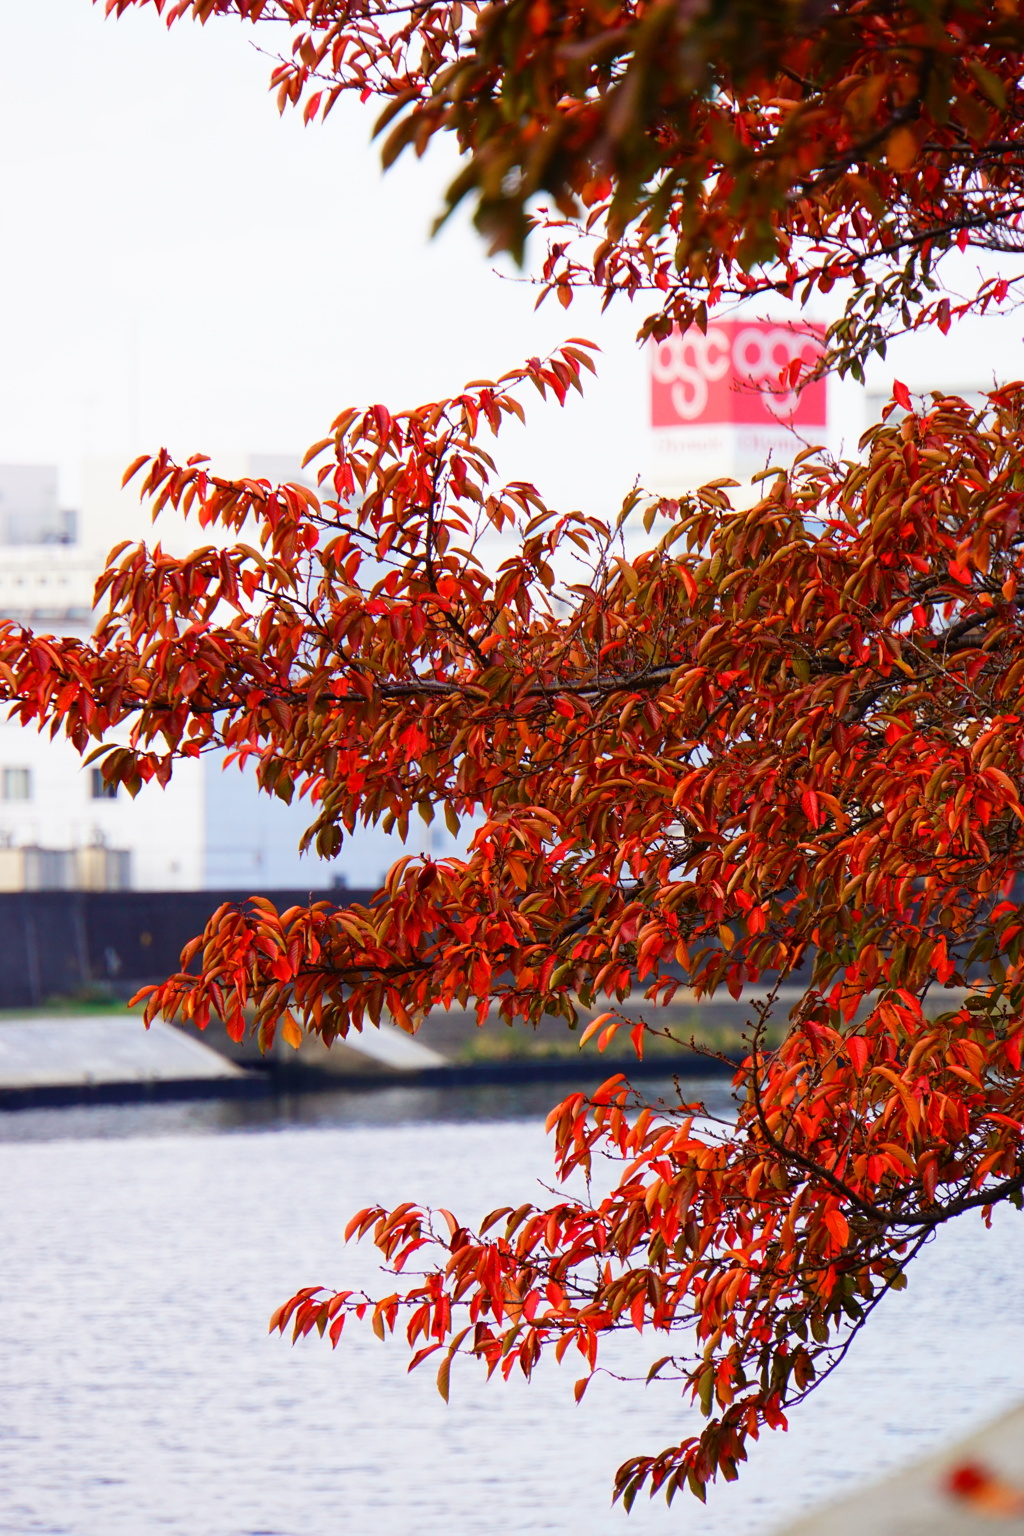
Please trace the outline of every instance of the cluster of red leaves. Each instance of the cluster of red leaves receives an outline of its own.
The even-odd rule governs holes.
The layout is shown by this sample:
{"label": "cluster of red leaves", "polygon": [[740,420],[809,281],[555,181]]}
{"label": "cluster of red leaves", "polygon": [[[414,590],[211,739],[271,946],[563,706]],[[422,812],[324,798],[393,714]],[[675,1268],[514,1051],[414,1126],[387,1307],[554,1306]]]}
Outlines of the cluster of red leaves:
{"label": "cluster of red leaves", "polygon": [[629,0],[551,5],[548,0],[398,6],[371,0],[105,0],[108,13],[150,3],[172,20],[222,15],[288,24],[290,44],[271,77],[281,105],[301,105],[307,119],[328,113],[345,91],[380,102],[386,166],[409,146],[421,155],[435,133],[454,133],[465,161],[448,194],[450,208],[472,195],[478,224],[495,247],[520,253],[543,195],[556,205],[544,282],[566,304],[579,285],[632,295],[647,289],[659,302],[644,329],[663,336],[673,324],[706,323],[707,307],[725,296],[771,291],[803,299],[850,279],[854,298],[832,332],[831,361],[854,369],[895,327],[936,323],[946,330],[958,310],[1002,304],[1011,284],[995,278],[953,307],[934,287],[933,261],[955,245],[1020,252],[1022,101],[1020,85],[1024,27],[1019,0],[784,0],[725,0],[712,6]]}
{"label": "cluster of red leaves", "polygon": [[589,1171],[596,1152],[625,1165],[610,1195],[596,1202],[565,1198],[547,1207],[500,1208],[469,1232],[446,1210],[433,1215],[410,1205],[362,1210],[351,1221],[346,1236],[369,1234],[396,1275],[426,1248],[435,1264],[409,1286],[373,1302],[361,1295],[306,1288],[277,1311],[270,1326],[301,1336],[316,1328],[338,1344],[347,1315],[370,1316],[380,1338],[403,1322],[414,1365],[439,1352],[438,1386],[447,1399],[452,1361],[458,1353],[479,1358],[489,1374],[531,1373],[544,1351],[581,1356],[586,1373],[575,1382],[578,1401],[597,1367],[602,1337],[617,1329],[693,1338],[689,1352],[674,1342],[652,1362],[646,1378],[675,1378],[711,1421],[702,1434],[620,1467],[615,1490],[629,1506],[645,1483],[671,1497],[684,1485],[700,1498],[717,1473],[734,1480],[748,1440],[764,1427],[786,1428],[786,1411],[837,1365],[883,1293],[903,1286],[906,1266],[941,1220],[1020,1191],[1020,1020],[1013,1045],[993,1044],[990,1021],[959,1014],[928,1024],[910,996],[881,1004],[857,1038],[807,1018],[770,1065],[755,1057],[739,1075],[745,1098],[735,1129],[714,1131],[691,1104],[673,1114],[641,1112],[622,1078],[610,1079],[591,1099],[575,1093],[550,1115],[560,1176]]}
{"label": "cluster of red leaves", "polygon": [[[320,488],[219,479],[203,462],[140,461],[144,494],[217,530],[222,541],[180,560],[141,545],[118,551],[98,587],[108,606],[93,642],[42,639],[10,623],[0,628],[0,679],[19,719],[64,731],[80,749],[130,722],[130,744],[101,748],[104,774],[131,789],[214,744],[256,761],[265,788],[310,798],[310,841],[330,855],[359,820],[405,829],[414,812],[475,827],[466,859],[401,859],[369,907],[223,908],[184,955],[182,972],[148,994],[147,1015],[221,1016],[236,1035],[254,1009],[262,1040],[313,1030],[329,1041],[386,1011],[411,1030],[431,1006],[475,1003],[527,1021],[626,998],[635,986],[662,1003],[685,981],[701,996],[813,970],[783,1047],[766,1053],[760,1026],[737,1078],[739,1120],[713,1133],[689,1108],[631,1115],[628,1085],[613,1079],[591,1100],[575,1094],[552,1113],[560,1171],[587,1170],[596,1152],[626,1164],[608,1197],[498,1212],[476,1232],[407,1206],[357,1217],[396,1270],[431,1243],[444,1251],[386,1299],[304,1290],[278,1313],[277,1325],[339,1333],[348,1312],[370,1313],[379,1332],[404,1323],[417,1360],[441,1350],[443,1389],[456,1351],[527,1375],[544,1349],[580,1351],[592,1373],[603,1333],[626,1327],[694,1338],[651,1368],[677,1374],[711,1420],[702,1435],[620,1469],[621,1495],[733,1476],[746,1442],[819,1380],[934,1227],[961,1211],[1019,1197],[1024,1180],[1024,931],[1013,895],[1024,809],[1021,432],[1024,385],[993,392],[983,412],[941,397],[872,430],[863,463],[836,465],[806,455],[749,510],[733,511],[722,483],[681,502],[625,503],[618,527],[549,510],[529,484],[498,485],[482,438],[521,413],[523,385],[563,400],[590,364],[588,343],[574,342],[496,382],[394,417],[383,406],[344,412],[310,453]],[[619,534],[631,514],[659,535],[653,549],[628,559]]]}

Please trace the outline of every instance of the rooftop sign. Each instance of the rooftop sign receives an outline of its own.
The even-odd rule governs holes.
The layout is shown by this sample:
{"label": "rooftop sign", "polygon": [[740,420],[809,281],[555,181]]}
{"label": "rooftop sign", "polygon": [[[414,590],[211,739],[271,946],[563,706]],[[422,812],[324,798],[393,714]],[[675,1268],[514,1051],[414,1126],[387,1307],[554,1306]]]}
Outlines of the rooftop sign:
{"label": "rooftop sign", "polygon": [[826,426],[826,387],[823,379],[807,385],[799,394],[787,388],[789,368],[797,360],[812,364],[822,351],[823,327],[748,320],[729,320],[710,324],[705,335],[695,326],[684,333],[676,329],[667,339],[650,346],[651,425],[656,429],[690,426],[726,425],[817,428]]}

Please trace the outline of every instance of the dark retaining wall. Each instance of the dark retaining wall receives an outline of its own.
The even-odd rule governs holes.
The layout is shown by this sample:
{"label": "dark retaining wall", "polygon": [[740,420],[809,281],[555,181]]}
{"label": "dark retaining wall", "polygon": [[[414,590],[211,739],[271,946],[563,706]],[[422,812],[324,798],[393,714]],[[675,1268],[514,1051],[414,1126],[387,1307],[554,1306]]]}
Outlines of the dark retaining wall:
{"label": "dark retaining wall", "polygon": [[[103,990],[124,998],[146,983],[159,981],[180,968],[180,953],[188,941],[200,934],[208,918],[225,901],[243,902],[249,891],[121,892],[35,891],[0,893],[0,1010],[37,1006],[51,999],[83,997]],[[369,900],[371,892],[334,889],[326,891],[260,891],[280,910],[312,900],[327,900],[340,905]]]}

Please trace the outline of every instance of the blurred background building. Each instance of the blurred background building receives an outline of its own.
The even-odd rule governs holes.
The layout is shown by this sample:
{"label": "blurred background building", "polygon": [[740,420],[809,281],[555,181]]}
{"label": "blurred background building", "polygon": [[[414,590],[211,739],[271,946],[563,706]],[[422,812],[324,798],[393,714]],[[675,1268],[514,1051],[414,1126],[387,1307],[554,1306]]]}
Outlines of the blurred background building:
{"label": "blurred background building", "polygon": [[[301,833],[312,818],[306,800],[288,806],[258,791],[253,772],[223,767],[223,754],[212,753],[197,762],[179,762],[168,787],[146,786],[135,799],[105,784],[99,767],[86,765],[68,741],[6,719],[0,721],[0,889],[179,890],[242,888],[292,889],[374,885],[399,851],[393,840],[371,829],[354,837],[338,858],[328,863],[297,851]],[[27,624],[38,632],[86,637],[93,626],[93,587],[109,549],[122,540],[149,536],[135,492],[120,489],[121,464],[97,460],[82,467],[79,505],[67,508],[59,497],[57,469],[51,465],[0,465],[0,617]],[[298,460],[272,455],[251,455],[237,472],[280,480],[299,476]],[[158,534],[165,547],[181,552],[195,544],[197,529],[163,516]],[[431,830],[436,846],[425,844],[425,851],[448,851],[448,835]]]}

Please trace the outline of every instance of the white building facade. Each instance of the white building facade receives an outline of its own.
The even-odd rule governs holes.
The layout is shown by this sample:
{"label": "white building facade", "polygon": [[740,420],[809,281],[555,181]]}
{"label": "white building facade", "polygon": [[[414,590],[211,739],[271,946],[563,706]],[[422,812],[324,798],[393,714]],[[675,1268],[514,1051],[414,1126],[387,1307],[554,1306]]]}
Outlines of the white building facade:
{"label": "white building facade", "polygon": [[[389,865],[404,852],[451,853],[455,845],[443,828],[426,828],[417,818],[407,846],[376,828],[361,828],[331,863],[298,851],[299,840],[315,814],[307,799],[287,804],[257,791],[254,772],[223,767],[223,752],[176,764],[169,785],[146,784],[134,800],[122,788],[112,795],[96,765],[86,765],[66,738],[0,718],[0,889],[137,889],[143,891],[326,889],[340,884],[354,889],[377,888]],[[0,465],[0,616],[25,624],[42,634],[88,635],[95,621],[91,595],[110,549],[125,539],[156,541],[177,555],[210,540],[209,532],[172,515],[161,515],[155,528],[134,487],[121,488],[122,463],[98,460],[82,467],[74,511],[62,506],[53,465]],[[299,462],[281,455],[253,455],[226,471],[281,481],[299,477]]]}
{"label": "white building facade", "polygon": [[[45,888],[125,889],[195,889],[204,883],[203,769],[199,764],[185,763],[166,790],[148,788],[133,800],[122,789],[113,794],[96,766],[86,765],[68,740],[7,719],[0,724],[0,889]],[[81,506],[71,510],[61,505],[54,466],[0,465],[0,615],[44,633],[85,637],[91,628],[93,587],[109,547],[145,527],[138,510],[119,489],[119,475],[113,466],[93,465],[83,474]]]}
{"label": "white building facade", "polygon": [[[223,753],[176,763],[169,786],[146,785],[133,800],[122,788],[112,795],[97,766],[85,764],[68,739],[0,718],[0,890],[47,888],[174,890],[212,889],[237,890],[376,888],[392,861],[405,852],[452,853],[456,847],[444,828],[416,826],[407,845],[375,828],[360,829],[333,862],[299,854],[298,841],[315,814],[306,799],[287,804],[258,791],[253,770],[223,769]],[[94,583],[112,547],[124,540],[158,540],[172,553],[183,554],[211,535],[179,517],[162,514],[155,528],[134,487],[120,488],[123,464],[99,460],[82,466],[76,507],[71,511],[60,504],[57,471],[51,466],[0,465],[0,616],[49,634],[87,637],[95,620],[92,606]],[[299,464],[283,456],[254,455],[226,470],[279,480],[298,478]]]}
{"label": "white building facade", "polygon": [[149,785],[133,800],[122,788],[112,797],[97,766],[86,766],[70,742],[6,721],[0,728],[0,889],[48,888],[125,889],[195,889],[203,885],[204,861],[203,771],[199,764],[187,763],[165,790]]}

